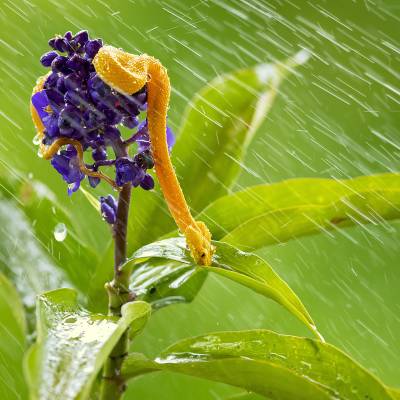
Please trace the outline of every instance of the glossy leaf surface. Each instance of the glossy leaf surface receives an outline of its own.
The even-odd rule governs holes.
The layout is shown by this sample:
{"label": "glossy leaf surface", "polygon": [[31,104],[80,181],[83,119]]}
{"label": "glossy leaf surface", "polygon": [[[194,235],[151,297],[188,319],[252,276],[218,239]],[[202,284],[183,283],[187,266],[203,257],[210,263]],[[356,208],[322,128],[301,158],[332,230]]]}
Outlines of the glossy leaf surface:
{"label": "glossy leaf surface", "polygon": [[292,238],[339,228],[351,225],[369,223],[376,225],[387,219],[400,218],[400,173],[367,176],[345,180],[323,179],[310,178],[289,180],[274,184],[254,186],[233,194],[225,196],[217,200],[205,209],[197,218],[206,222],[215,239],[224,241],[242,249],[255,249],[267,245],[286,241]]}
{"label": "glossy leaf surface", "polygon": [[[168,288],[173,290],[173,285],[180,282],[187,284],[198,270],[210,272],[223,276],[249,288],[258,293],[279,303],[309,327],[313,332],[317,334],[315,326],[310,316],[304,306],[296,295],[290,288],[263,259],[253,254],[243,252],[223,242],[213,242],[217,249],[211,267],[201,267],[194,265],[184,238],[171,238],[150,244],[136,251],[125,267],[145,261],[154,263],[152,258],[161,259],[154,264],[146,264],[133,267],[132,283],[131,287],[135,292],[135,286],[140,289],[140,283],[143,279],[146,283],[150,277],[152,283],[143,288],[147,291],[158,291],[158,285],[163,284],[164,275],[170,276],[170,272],[162,259],[173,260],[172,268],[174,275],[175,283],[168,281]],[[164,296],[168,293],[163,286]]]}
{"label": "glossy leaf surface", "polygon": [[36,295],[43,292],[60,287],[71,286],[64,272],[60,270],[42,247],[31,227],[29,220],[13,201],[4,199],[0,201],[0,266],[1,270],[9,279],[13,281],[17,289],[21,296],[23,303],[28,309],[32,310],[35,305]]}
{"label": "glossy leaf surface", "polygon": [[140,299],[151,303],[154,309],[158,309],[170,305],[170,304],[191,302],[199,291],[207,276],[207,271],[178,261],[163,259],[153,258],[135,267],[130,280],[130,288]]}
{"label": "glossy leaf surface", "polygon": [[177,372],[226,383],[244,388],[272,399],[287,400],[297,399],[301,400],[328,399],[359,400],[394,400],[389,392],[381,382],[343,352],[331,345],[310,339],[282,335],[266,330],[252,330],[250,331],[218,332],[183,340],[169,347],[155,360],[146,361],[136,355],[127,359],[124,368],[125,375],[131,377],[156,370]]}
{"label": "glossy leaf surface", "polygon": [[131,335],[137,334],[144,326],[151,312],[151,307],[145,302],[135,302],[124,305],[122,309],[122,317],[119,319],[98,314],[92,314],[80,307],[77,302],[77,293],[70,289],[60,289],[43,294],[39,297],[37,306],[38,318],[38,336],[37,341],[30,351],[26,361],[26,368],[32,399],[48,400],[55,400],[84,399],[88,398],[93,381],[118,340],[128,327],[132,326]]}

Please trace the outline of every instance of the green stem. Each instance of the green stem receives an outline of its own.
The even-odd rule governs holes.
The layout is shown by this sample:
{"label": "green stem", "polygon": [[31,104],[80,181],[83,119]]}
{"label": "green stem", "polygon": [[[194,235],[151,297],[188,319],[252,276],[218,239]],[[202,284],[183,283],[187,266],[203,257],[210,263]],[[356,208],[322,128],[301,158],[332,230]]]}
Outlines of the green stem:
{"label": "green stem", "polygon": [[[121,268],[126,259],[127,235],[127,230],[129,209],[131,190],[131,183],[124,185],[119,195],[116,221],[113,228],[114,248],[114,278],[112,282],[108,282],[105,286],[109,296],[108,314],[112,316],[121,317],[121,307],[127,302],[131,300],[131,295],[129,289],[129,273]],[[104,366],[103,373],[103,378],[101,386],[100,395],[101,400],[119,400],[125,390],[125,383],[121,375],[121,365],[128,352],[129,346],[129,331],[126,331],[121,337],[119,341],[111,353]]]}

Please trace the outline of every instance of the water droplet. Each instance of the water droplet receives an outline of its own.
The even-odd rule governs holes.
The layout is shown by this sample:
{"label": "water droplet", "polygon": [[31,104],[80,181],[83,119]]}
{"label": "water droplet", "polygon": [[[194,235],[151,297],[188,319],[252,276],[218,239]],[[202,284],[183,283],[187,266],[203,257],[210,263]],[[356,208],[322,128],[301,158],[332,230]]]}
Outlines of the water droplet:
{"label": "water droplet", "polygon": [[32,141],[34,145],[39,145],[41,141],[41,138],[39,134],[36,134],[33,139]]}
{"label": "water droplet", "polygon": [[30,172],[28,175],[28,179],[31,180],[33,179],[33,173]]}
{"label": "water droplet", "polygon": [[67,235],[67,229],[64,223],[59,223],[55,226],[54,231],[54,236],[56,240],[60,242],[64,241]]}

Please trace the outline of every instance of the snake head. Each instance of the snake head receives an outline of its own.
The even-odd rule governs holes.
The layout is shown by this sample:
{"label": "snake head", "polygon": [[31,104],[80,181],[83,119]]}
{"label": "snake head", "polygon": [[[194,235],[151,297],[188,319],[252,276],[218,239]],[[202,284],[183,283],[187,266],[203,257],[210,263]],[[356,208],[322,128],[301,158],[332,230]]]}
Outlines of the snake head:
{"label": "snake head", "polygon": [[109,45],[101,47],[100,49],[92,61],[97,73],[101,78],[105,82],[111,87],[123,94],[128,95],[135,93],[144,87],[148,79],[146,57],[144,56],[136,56]]}

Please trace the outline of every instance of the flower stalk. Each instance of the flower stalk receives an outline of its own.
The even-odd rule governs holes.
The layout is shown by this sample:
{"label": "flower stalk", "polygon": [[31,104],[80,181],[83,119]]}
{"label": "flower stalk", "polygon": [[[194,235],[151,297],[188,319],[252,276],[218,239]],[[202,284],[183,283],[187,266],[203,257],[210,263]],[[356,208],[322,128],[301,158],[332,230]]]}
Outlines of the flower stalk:
{"label": "flower stalk", "polygon": [[[117,317],[121,317],[121,307],[126,303],[133,300],[133,296],[129,289],[129,274],[126,270],[121,268],[126,259],[127,237],[127,229],[131,192],[131,184],[125,184],[119,194],[116,221],[113,227],[114,249],[114,279],[110,282],[106,283],[105,287],[109,297],[108,314]],[[121,368],[124,358],[127,356],[129,348],[129,329],[121,337],[108,358],[103,369],[102,381],[100,395],[100,400],[116,400],[120,398],[125,390],[125,383],[121,376]]]}

